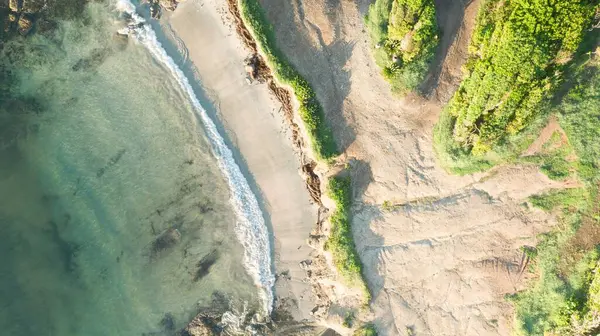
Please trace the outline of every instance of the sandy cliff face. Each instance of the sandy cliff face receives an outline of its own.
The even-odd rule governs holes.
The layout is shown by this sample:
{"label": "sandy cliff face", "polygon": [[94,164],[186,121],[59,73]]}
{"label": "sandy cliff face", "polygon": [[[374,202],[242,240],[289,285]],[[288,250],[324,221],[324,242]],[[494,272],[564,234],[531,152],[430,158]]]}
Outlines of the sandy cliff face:
{"label": "sandy cliff face", "polygon": [[448,175],[437,165],[432,147],[432,129],[442,105],[449,100],[461,79],[461,66],[466,58],[466,51],[479,1],[436,1],[442,33],[441,47],[424,86],[427,98],[412,96],[402,99],[393,96],[371,57],[371,46],[362,21],[370,1],[314,0],[261,0],[262,4],[275,28],[279,45],[290,60],[314,87],[334,130],[337,141],[351,167],[355,196],[353,231],[373,294],[372,306],[378,331],[384,335],[409,335],[411,331],[418,335],[509,335],[511,327],[511,306],[503,296],[524,287],[528,260],[520,249],[523,245],[535,245],[537,234],[547,231],[553,224],[552,219],[543,213],[530,210],[524,203],[525,198],[546,189],[560,186],[529,166],[499,167],[487,173],[461,177]]}

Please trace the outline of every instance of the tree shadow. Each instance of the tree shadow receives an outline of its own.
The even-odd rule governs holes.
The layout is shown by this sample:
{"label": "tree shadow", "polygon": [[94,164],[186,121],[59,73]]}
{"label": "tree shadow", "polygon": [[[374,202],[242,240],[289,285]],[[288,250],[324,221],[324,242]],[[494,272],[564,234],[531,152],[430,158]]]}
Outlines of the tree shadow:
{"label": "tree shadow", "polygon": [[353,206],[352,229],[354,237],[355,246],[363,265],[363,276],[367,283],[372,298],[376,298],[384,287],[384,280],[377,270],[377,264],[369,261],[374,259],[369,255],[376,252],[377,247],[383,246],[384,241],[382,236],[375,233],[370,227],[371,223],[384,217],[378,205],[366,204],[359,197],[364,195],[370,183],[374,180],[371,168],[368,162],[354,159],[349,159],[350,168],[349,173],[352,179],[353,195]]}
{"label": "tree shadow", "polygon": [[[436,17],[440,31],[441,38],[433,60],[430,65],[428,73],[425,79],[421,85],[420,90],[425,97],[430,98],[434,95],[439,96],[438,90],[440,85],[440,79],[444,70],[443,65],[446,60],[450,49],[457,38],[463,22],[466,10],[474,0],[457,0],[453,1],[443,0],[434,0],[436,11]],[[447,100],[451,97],[443,97],[439,100]]]}
{"label": "tree shadow", "polygon": [[565,97],[570,91],[573,86],[580,82],[588,81],[593,75],[593,71],[580,71],[583,66],[584,66],[594,57],[593,54],[596,49],[600,47],[600,33],[595,29],[590,29],[585,33],[582,41],[570,61],[566,64],[564,74],[565,79],[558,88],[552,99],[551,104],[554,106],[560,104]]}
{"label": "tree shadow", "polygon": [[[343,153],[354,140],[356,136],[354,130],[349,126],[343,111],[343,104],[350,92],[351,82],[351,72],[345,66],[352,54],[355,44],[340,38],[342,26],[342,2],[338,0],[327,0],[324,4],[323,13],[333,25],[331,32],[327,31],[330,27],[320,26],[312,22],[310,17],[306,16],[303,1],[295,1],[288,5],[269,6],[268,1],[262,2],[269,20],[275,28],[278,47],[300,74],[306,78],[316,92],[317,97],[323,108],[327,122],[334,134],[338,150]],[[298,27],[290,28],[290,20],[299,22]],[[323,72],[318,69],[328,68],[332,71]],[[274,7],[282,7],[276,11]],[[297,18],[294,9],[297,11]]]}

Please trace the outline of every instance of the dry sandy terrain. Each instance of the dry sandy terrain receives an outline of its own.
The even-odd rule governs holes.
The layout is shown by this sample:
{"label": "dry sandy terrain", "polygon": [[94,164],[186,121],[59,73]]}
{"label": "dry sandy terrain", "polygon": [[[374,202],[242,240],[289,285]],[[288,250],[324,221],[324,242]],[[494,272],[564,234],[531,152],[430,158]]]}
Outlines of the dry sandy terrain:
{"label": "dry sandy terrain", "polygon": [[[553,219],[544,213],[530,209],[523,201],[530,195],[563,185],[550,181],[533,166],[500,167],[484,174],[462,177],[450,176],[437,165],[432,147],[432,129],[442,104],[449,99],[460,81],[460,67],[466,58],[466,48],[479,2],[436,0],[440,25],[443,29],[441,47],[425,87],[428,99],[413,97],[402,99],[393,96],[374,63],[362,19],[370,1],[318,0],[260,0],[277,32],[278,43],[290,60],[315,88],[340,145],[352,167],[355,195],[353,230],[373,296],[372,304],[376,326],[381,335],[408,335],[411,330],[416,335],[510,335],[512,306],[503,299],[504,295],[524,287],[528,260],[520,250],[521,245],[536,245],[536,236],[552,227]],[[381,207],[386,200],[394,205],[391,210]]]}
{"label": "dry sandy terrain", "polygon": [[231,24],[225,1],[201,0],[189,0],[184,3],[163,23],[165,32],[171,29],[175,34],[171,36],[194,69],[206,95],[216,108],[218,117],[234,147],[239,151],[238,159],[262,204],[264,214],[274,236],[275,264],[277,275],[276,291],[278,305],[282,305],[298,320],[311,318],[309,312],[313,308],[310,288],[303,280],[306,274],[299,267],[299,262],[307,258],[311,250],[305,243],[316,220],[317,207],[311,203],[299,170],[300,165],[294,152],[289,135],[284,132],[285,128],[279,112],[281,106],[270,94],[266,84],[247,83],[243,62],[249,53],[239,41]]}

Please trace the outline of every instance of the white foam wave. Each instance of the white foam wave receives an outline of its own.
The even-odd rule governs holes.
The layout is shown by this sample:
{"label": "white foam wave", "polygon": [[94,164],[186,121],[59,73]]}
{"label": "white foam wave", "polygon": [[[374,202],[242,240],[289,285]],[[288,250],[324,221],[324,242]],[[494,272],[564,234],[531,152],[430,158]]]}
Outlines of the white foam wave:
{"label": "white foam wave", "polygon": [[135,12],[135,7],[129,0],[118,0],[117,9],[128,14],[132,17],[132,23],[124,30],[119,33],[127,33],[140,43],[146,47],[156,60],[160,62],[173,76],[182,89],[186,93],[202,122],[221,170],[225,176],[232,194],[231,202],[238,218],[236,233],[245,250],[244,261],[247,270],[261,290],[261,296],[266,314],[270,315],[273,304],[273,287],[275,279],[271,270],[270,245],[268,233],[263,216],[257,200],[248,183],[234,159],[232,151],[226,145],[216,126],[198,100],[186,76],[162,47],[151,27]]}

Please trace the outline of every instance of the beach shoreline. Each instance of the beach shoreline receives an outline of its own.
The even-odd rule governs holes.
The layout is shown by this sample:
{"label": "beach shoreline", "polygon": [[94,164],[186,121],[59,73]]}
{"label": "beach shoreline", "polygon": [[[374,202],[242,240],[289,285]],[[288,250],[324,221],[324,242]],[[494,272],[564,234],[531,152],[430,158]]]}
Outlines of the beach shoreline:
{"label": "beach shoreline", "polygon": [[291,134],[281,113],[282,106],[270,92],[267,84],[247,81],[243,60],[251,53],[242,43],[237,35],[225,2],[221,3],[213,0],[203,1],[187,1],[181,4],[177,10],[160,21],[166,32],[173,32],[170,37],[185,59],[195,71],[196,77],[215,109],[216,115],[236,153],[236,158],[258,199],[271,234],[272,254],[276,277],[274,314],[285,315],[296,321],[313,322],[311,312],[314,300],[310,285],[304,281],[306,274],[300,267],[300,262],[309,258],[312,249],[305,243],[317,219],[318,206],[312,202],[301,176],[301,162],[294,149]]}

